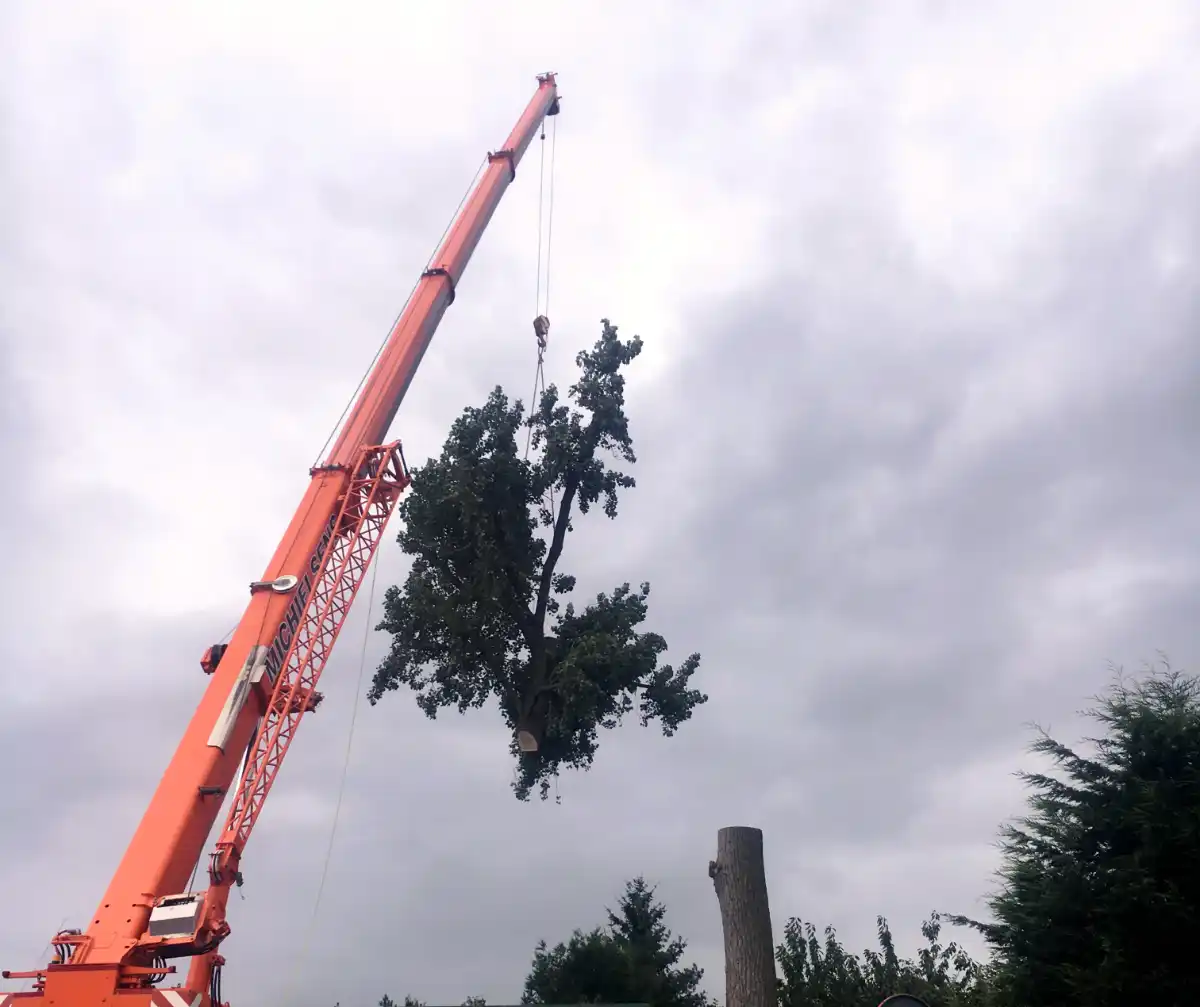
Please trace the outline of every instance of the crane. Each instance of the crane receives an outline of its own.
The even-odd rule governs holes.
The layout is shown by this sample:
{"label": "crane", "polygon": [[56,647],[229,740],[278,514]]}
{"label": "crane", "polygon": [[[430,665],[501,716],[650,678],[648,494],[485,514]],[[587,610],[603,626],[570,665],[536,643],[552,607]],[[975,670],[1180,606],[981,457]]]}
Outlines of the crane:
{"label": "crane", "polygon": [[[310,469],[311,480],[261,579],[250,584],[250,601],[228,643],[211,646],[200,661],[209,683],[88,926],[55,934],[53,961],[34,972],[0,972],[5,979],[31,980],[31,990],[0,996],[0,1007],[112,1007],[220,1007],[221,944],[232,931],[225,915],[232,886],[242,884],[241,857],[302,718],[320,704],[319,679],[389,519],[409,479],[400,441],[385,441],[393,419],[470,258],[534,136],[560,108],[555,74],[545,73],[503,147],[488,154],[485,166],[418,282],[365,379],[324,461]],[[207,864],[207,889],[190,890],[203,850],[221,809],[230,807]],[[181,986],[161,987],[180,959],[190,960]],[[544,346],[546,321],[542,315],[534,323],[539,346]]]}

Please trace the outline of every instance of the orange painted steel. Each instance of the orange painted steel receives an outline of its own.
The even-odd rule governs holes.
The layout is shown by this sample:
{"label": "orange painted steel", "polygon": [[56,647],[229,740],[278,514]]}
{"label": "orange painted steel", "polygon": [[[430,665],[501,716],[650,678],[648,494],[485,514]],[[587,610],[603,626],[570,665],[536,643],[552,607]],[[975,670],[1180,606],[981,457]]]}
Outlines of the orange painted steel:
{"label": "orange painted steel", "polygon": [[[408,481],[399,442],[383,444],[397,410],[470,259],[522,157],[546,118],[559,112],[555,75],[546,73],[502,149],[489,153],[487,164],[393,328],[324,463],[311,470],[311,482],[260,581],[251,585],[251,600],[226,649],[210,648],[203,661],[209,684],[96,911],[85,928],[56,934],[56,958],[47,966],[28,973],[2,973],[5,978],[31,980],[32,990],[0,996],[6,1007],[35,1007],[35,999],[61,1007],[96,1007],[116,1001],[125,1007],[217,1007],[222,956],[216,950],[230,931],[225,915],[230,887],[243,881],[240,866],[245,846],[301,720],[321,702],[315,686],[392,513]],[[225,798],[232,789],[233,801],[208,866],[208,886],[203,892],[189,892],[189,884]],[[183,985],[163,988],[156,985],[177,972],[172,959],[191,959]]]}

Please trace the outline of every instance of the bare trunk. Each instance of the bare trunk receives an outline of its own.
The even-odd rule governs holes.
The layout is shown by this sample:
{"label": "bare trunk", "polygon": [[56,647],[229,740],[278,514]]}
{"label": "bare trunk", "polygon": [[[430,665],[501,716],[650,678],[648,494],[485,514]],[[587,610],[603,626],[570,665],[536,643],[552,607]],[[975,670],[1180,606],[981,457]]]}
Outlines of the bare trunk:
{"label": "bare trunk", "polygon": [[717,856],[709,865],[709,874],[714,883],[721,913],[724,938],[726,985],[725,1007],[774,1007],[777,1001],[774,950],[763,854],[763,835],[761,830],[744,826],[719,829]]}
{"label": "bare trunk", "polygon": [[550,701],[550,697],[543,691],[535,694],[527,710],[522,711],[517,722],[517,738],[519,750],[528,753],[538,752],[545,737]]}

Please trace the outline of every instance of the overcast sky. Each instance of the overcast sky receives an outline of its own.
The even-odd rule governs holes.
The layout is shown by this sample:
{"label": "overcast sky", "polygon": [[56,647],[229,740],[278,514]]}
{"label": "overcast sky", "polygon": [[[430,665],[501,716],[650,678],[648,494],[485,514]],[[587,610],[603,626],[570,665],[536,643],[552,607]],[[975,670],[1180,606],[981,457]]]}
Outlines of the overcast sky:
{"label": "overcast sky", "polygon": [[[604,3],[545,4],[7,2],[0,6],[0,440],[6,457],[0,968],[28,969],[59,925],[82,925],[101,893],[206,682],[196,661],[238,618],[307,478],[307,470],[486,150],[499,145],[535,87],[534,74],[557,69],[564,98],[558,124],[549,379],[570,382],[574,355],[609,316],[647,350],[629,375],[638,484],[616,522],[584,520],[564,561],[586,593],[648,578],[653,584],[650,623],[680,657],[699,649],[711,698],[673,740],[631,724],[603,739],[594,770],[562,778],[561,804],[518,804],[511,792],[507,738],[494,710],[428,722],[404,693],[370,708],[361,699],[341,817],[321,906],[313,916],[363,660],[367,590],[321,685],[329,701],[303,728],[245,858],[224,985],[234,1003],[373,1005],[384,992],[456,1004],[470,994],[515,1003],[536,941],[599,923],[626,879],[640,872],[656,883],[708,984],[723,995],[720,923],[706,865],[722,825],[764,828],[776,930],[794,915],[834,926],[854,949],[870,942],[876,913],[910,952],[930,910],[984,913],[998,823],[1018,812],[1030,720],[1069,740],[1087,726],[1074,715],[1106,683],[1108,661],[1135,668],[1161,650],[1185,668],[1198,664],[1200,41],[1196,5],[1143,2]],[[499,385],[527,397],[534,364],[537,161],[528,160],[483,241],[395,424],[412,462],[438,450],[452,417]],[[405,574],[389,533],[378,593]],[[364,646],[368,678],[387,642],[373,633]]]}

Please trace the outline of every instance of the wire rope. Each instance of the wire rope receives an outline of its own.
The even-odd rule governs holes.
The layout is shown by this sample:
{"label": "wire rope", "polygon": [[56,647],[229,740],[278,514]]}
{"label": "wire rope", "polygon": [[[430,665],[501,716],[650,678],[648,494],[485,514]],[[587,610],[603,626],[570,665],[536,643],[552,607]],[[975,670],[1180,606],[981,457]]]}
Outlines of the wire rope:
{"label": "wire rope", "polygon": [[[329,835],[324,854],[312,912],[300,945],[298,963],[308,962],[320,908],[327,882],[343,806],[365,674],[367,648],[373,621],[371,617],[374,607],[379,564],[377,555],[372,562],[372,574],[362,640],[357,678],[336,800]],[[300,981],[301,970],[298,966],[292,970],[292,988],[288,994],[295,993]]]}

